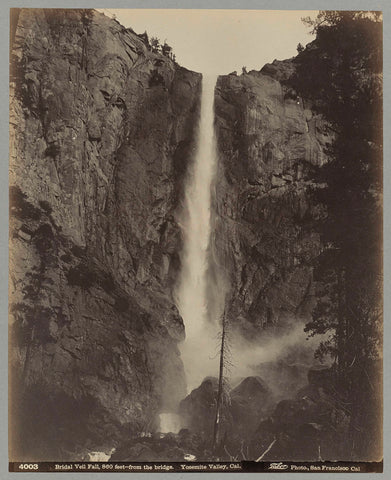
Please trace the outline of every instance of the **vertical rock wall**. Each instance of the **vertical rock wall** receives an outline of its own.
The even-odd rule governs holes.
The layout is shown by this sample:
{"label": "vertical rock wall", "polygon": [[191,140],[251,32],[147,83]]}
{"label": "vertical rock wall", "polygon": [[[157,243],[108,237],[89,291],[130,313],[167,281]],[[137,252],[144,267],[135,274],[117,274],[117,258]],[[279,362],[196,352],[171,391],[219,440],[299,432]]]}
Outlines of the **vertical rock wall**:
{"label": "vertical rock wall", "polygon": [[294,71],[294,63],[288,60],[267,65],[259,72],[254,71],[240,76],[233,74],[219,77],[216,92],[216,123],[220,159],[215,190],[216,225],[214,256],[219,264],[224,266],[231,288],[228,295],[233,298],[229,313],[231,320],[246,337],[253,338],[266,327],[279,331],[295,322],[305,319],[310,309],[313,283],[310,261],[317,255],[320,246],[318,236],[305,227],[321,213],[308,194],[311,188],[310,174],[313,167],[326,161],[325,150],[332,139],[324,121],[311,110],[311,105],[286,86],[285,81]]}
{"label": "vertical rock wall", "polygon": [[21,9],[18,15],[11,52],[10,237],[10,330],[11,414],[20,423],[15,425],[12,459],[57,460],[69,458],[89,449],[112,446],[121,435],[152,429],[155,416],[161,408],[170,409],[185,395],[184,374],[176,343],[184,337],[184,327],[173,301],[172,292],[178,270],[181,239],[175,216],[181,195],[181,182],[194,145],[194,132],[197,124],[201,75],[184,69],[165,56],[151,52],[143,38],[93,10],[59,10]]}

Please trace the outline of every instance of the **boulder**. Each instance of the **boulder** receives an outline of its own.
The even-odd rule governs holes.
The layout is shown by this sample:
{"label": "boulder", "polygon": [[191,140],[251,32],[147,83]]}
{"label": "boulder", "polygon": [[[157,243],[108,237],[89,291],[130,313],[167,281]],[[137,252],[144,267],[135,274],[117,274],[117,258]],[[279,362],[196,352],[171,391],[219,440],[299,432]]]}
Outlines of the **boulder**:
{"label": "boulder", "polygon": [[216,403],[218,387],[218,380],[214,377],[206,377],[199,387],[195,389],[185,398],[180,402],[179,409],[179,413],[182,418],[183,425],[192,432],[198,433],[207,438],[211,436],[213,428],[216,410]]}
{"label": "boulder", "polygon": [[251,433],[264,416],[269,412],[274,400],[271,392],[261,377],[252,376],[246,378],[230,392],[231,405],[230,410],[232,417],[233,427],[243,432],[245,436]]}

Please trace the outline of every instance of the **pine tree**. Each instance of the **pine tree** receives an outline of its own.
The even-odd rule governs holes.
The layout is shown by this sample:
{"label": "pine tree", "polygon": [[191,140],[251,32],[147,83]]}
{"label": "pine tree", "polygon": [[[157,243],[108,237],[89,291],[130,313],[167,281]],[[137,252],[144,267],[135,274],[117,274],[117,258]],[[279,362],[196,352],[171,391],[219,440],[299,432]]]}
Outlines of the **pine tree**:
{"label": "pine tree", "polygon": [[159,38],[155,37],[151,37],[150,41],[151,47],[153,53],[158,53],[161,47]]}
{"label": "pine tree", "polygon": [[381,263],[382,123],[382,87],[380,78],[382,67],[382,28],[379,15],[360,12],[321,12],[315,20],[305,19],[317,36],[296,59],[297,73],[291,81],[296,91],[313,102],[314,106],[328,121],[336,137],[328,152],[330,161],[317,171],[314,180],[319,187],[314,190],[314,199],[326,208],[327,214],[316,223],[324,248],[315,266],[315,274],[319,284],[317,305],[313,312],[312,322],[307,325],[307,331],[314,335],[329,332],[333,333],[331,340],[321,345],[317,355],[331,354],[336,358],[338,390],[351,406],[351,445],[354,455],[369,454],[368,432],[370,411],[380,411],[378,377],[379,352],[381,347]]}
{"label": "pine tree", "polygon": [[166,41],[165,41],[162,47],[162,54],[168,57],[169,57],[172,51],[172,47],[169,45],[168,45]]}

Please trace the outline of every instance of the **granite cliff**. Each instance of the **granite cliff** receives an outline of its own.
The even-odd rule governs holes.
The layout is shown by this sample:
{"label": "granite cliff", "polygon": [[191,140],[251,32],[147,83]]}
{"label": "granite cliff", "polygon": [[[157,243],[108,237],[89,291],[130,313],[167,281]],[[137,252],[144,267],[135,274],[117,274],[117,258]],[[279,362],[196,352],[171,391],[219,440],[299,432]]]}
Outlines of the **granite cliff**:
{"label": "granite cliff", "polygon": [[184,336],[184,327],[171,295],[178,270],[181,236],[175,217],[181,195],[181,180],[192,152],[198,113],[201,75],[181,67],[167,56],[152,52],[146,38],[93,10],[56,10],[22,9],[15,12],[11,57],[10,230],[10,331],[11,413],[16,422],[13,438],[13,459],[55,460],[79,457],[87,450],[112,448],[124,433],[151,429],[161,408],[172,409],[185,394],[185,380],[177,344]]}
{"label": "granite cliff", "polygon": [[319,252],[320,244],[318,235],[308,228],[312,220],[322,214],[320,207],[312,203],[309,193],[313,184],[310,176],[314,166],[319,166],[326,161],[326,150],[332,139],[326,122],[311,109],[311,103],[300,97],[286,84],[296,66],[292,59],[265,65],[261,71],[252,71],[238,76],[234,74],[219,77],[216,89],[216,126],[219,156],[219,164],[214,196],[216,229],[213,246],[213,256],[217,265],[224,265],[229,281],[229,318],[247,338],[251,338],[268,329],[282,331],[290,325],[307,319],[312,305],[313,283],[311,262]]}

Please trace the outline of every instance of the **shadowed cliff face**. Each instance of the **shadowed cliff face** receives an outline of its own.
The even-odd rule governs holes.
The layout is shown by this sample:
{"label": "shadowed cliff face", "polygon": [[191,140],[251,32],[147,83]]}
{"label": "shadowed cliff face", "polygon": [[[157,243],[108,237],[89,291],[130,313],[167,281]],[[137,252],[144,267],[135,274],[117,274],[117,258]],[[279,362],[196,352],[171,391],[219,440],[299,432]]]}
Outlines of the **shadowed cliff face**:
{"label": "shadowed cliff face", "polygon": [[14,438],[14,461],[19,452],[24,461],[75,458],[74,452],[113,446],[121,434],[150,429],[160,408],[173,408],[185,394],[184,373],[176,343],[184,337],[183,324],[171,296],[178,271],[181,239],[175,216],[181,193],[182,178],[194,145],[194,132],[197,122],[201,75],[180,67],[166,57],[151,52],[139,36],[97,12],[79,10],[55,11],[21,10],[12,48],[11,97],[11,156],[10,160],[11,208],[10,233],[11,250],[10,271],[11,370],[13,389],[11,406],[24,428]]}
{"label": "shadowed cliff face", "polygon": [[322,213],[309,198],[311,182],[308,178],[313,166],[322,164],[326,159],[325,150],[331,139],[325,122],[311,110],[311,105],[279,82],[292,75],[295,66],[291,61],[275,62],[259,72],[254,71],[240,76],[232,75],[219,77],[216,92],[216,123],[219,155],[218,178],[215,188],[216,231],[213,249],[218,264],[227,271],[232,288],[228,295],[233,299],[228,316],[246,338],[251,338],[266,327],[280,331],[293,323],[306,318],[310,309],[313,284],[310,262],[319,252],[319,237],[305,227]]}

